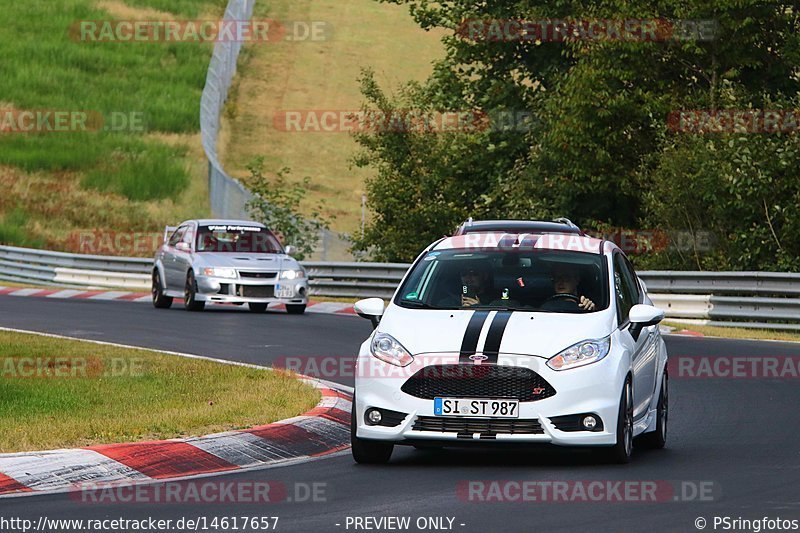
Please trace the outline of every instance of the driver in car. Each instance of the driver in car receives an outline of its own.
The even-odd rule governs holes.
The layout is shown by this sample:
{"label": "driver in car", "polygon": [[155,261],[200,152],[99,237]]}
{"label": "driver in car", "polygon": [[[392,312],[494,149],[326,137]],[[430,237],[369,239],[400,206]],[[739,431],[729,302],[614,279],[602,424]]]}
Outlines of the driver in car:
{"label": "driver in car", "polygon": [[595,310],[596,306],[594,302],[584,296],[578,294],[578,286],[580,282],[580,274],[579,270],[576,266],[562,263],[553,267],[552,272],[552,278],[554,294],[543,303],[541,308],[545,310],[568,310],[576,305],[578,310],[587,312]]}
{"label": "driver in car", "polygon": [[492,290],[493,283],[491,266],[488,262],[477,260],[459,261],[457,273],[459,277],[458,293],[452,292],[443,297],[437,304],[443,307],[473,307],[491,305],[499,300]]}
{"label": "driver in car", "polygon": [[462,284],[461,297],[461,307],[471,307],[482,304],[488,304],[496,299],[490,292],[490,278],[491,272],[488,264],[478,261],[466,263],[460,267],[460,275]]}

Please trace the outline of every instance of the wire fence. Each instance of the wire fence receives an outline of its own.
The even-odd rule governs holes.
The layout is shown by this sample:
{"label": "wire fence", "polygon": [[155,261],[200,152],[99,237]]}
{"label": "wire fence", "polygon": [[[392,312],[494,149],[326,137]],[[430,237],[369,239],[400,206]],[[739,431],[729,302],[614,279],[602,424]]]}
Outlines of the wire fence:
{"label": "wire fence", "polygon": [[[227,174],[218,158],[217,143],[220,130],[222,113],[237,67],[237,63],[243,42],[220,40],[215,45],[207,73],[206,83],[201,97],[200,116],[200,124],[203,147],[209,162],[209,193],[212,213],[215,217],[241,219],[249,218],[245,204],[252,198],[252,194],[237,180]],[[224,20],[249,20],[252,16],[255,0],[230,0],[224,15]]]}

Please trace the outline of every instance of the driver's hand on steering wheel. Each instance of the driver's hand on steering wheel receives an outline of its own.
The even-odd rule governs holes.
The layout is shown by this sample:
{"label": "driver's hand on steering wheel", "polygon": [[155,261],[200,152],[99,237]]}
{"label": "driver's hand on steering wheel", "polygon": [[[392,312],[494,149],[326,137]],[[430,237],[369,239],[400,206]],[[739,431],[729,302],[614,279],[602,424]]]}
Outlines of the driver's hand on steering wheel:
{"label": "driver's hand on steering wheel", "polygon": [[585,311],[591,311],[595,310],[596,306],[594,302],[582,295],[578,304],[581,309]]}

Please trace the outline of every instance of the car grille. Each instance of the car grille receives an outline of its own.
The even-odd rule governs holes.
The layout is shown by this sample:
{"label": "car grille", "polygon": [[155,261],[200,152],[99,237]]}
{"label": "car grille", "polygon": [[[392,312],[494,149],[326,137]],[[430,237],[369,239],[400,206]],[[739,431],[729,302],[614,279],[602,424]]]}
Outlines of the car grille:
{"label": "car grille", "polygon": [[454,364],[455,365],[431,365],[420,370],[405,382],[401,388],[403,392],[416,397],[426,399],[433,399],[437,397],[485,398],[504,398],[517,399],[523,402],[537,401],[554,396],[556,392],[548,382],[531,369],[511,366]]}
{"label": "car grille", "polygon": [[243,271],[239,271],[240,278],[257,279],[272,279],[276,278],[278,272],[257,272]]}
{"label": "car grille", "polygon": [[274,296],[274,286],[270,285],[255,285],[251,286],[247,285],[239,285],[238,289],[239,291],[239,295],[246,298],[270,298]]}
{"label": "car grille", "polygon": [[462,417],[448,417],[418,416],[412,429],[416,431],[451,432],[470,435],[475,433],[488,434],[543,434],[544,432],[538,419],[493,419]]}

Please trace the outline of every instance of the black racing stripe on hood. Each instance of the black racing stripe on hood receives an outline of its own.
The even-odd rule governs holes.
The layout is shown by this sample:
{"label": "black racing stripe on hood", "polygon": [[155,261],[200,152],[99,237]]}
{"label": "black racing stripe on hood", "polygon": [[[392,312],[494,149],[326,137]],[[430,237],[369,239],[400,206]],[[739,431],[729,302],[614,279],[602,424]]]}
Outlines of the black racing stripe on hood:
{"label": "black racing stripe on hood", "polygon": [[489,315],[490,311],[475,311],[471,317],[465,332],[462,342],[460,353],[459,362],[464,363],[470,363],[469,356],[476,354],[478,341],[484,324]]}
{"label": "black racing stripe on hood", "polygon": [[495,316],[490,326],[483,349],[483,354],[489,358],[486,361],[487,364],[497,364],[498,360],[501,342],[508,322],[512,314],[512,311],[500,311]]}

